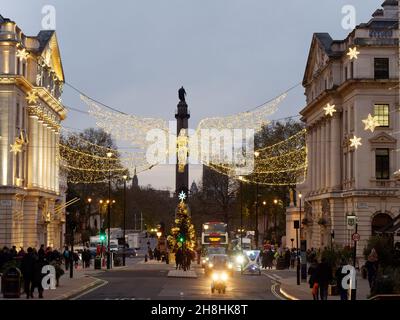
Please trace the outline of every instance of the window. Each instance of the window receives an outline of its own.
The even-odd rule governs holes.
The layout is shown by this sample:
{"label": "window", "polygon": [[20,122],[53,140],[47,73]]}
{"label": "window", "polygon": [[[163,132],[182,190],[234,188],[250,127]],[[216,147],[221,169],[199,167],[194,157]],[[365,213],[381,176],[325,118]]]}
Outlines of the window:
{"label": "window", "polygon": [[375,79],[389,79],[389,59],[387,58],[375,58],[374,61],[374,69]]}
{"label": "window", "polygon": [[376,179],[389,179],[390,175],[389,173],[390,169],[389,154],[389,149],[376,149],[375,153],[376,159]]}
{"label": "window", "polygon": [[387,104],[375,104],[374,107],[374,116],[377,117],[380,127],[389,127],[390,122],[389,105]]}

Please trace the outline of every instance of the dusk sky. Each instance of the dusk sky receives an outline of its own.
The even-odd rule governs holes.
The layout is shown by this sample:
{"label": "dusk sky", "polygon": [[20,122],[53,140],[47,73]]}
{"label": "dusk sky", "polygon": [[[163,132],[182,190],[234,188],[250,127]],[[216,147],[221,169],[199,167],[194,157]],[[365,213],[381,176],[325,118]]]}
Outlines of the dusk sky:
{"label": "dusk sky", "polygon": [[[52,1],[0,0],[0,14],[15,21],[26,35],[35,35],[41,30],[42,10],[43,5],[53,5],[56,9],[56,28],[66,80],[90,96],[126,113],[173,120],[178,99],[177,90],[183,85],[187,92],[187,100],[191,112],[190,127],[195,128],[201,118],[228,115],[245,111],[263,103],[302,81],[313,32],[329,32],[334,39],[344,39],[350,31],[342,28],[342,6],[353,5],[356,9],[356,24],[367,22],[375,10],[379,8],[384,0],[291,0],[281,1],[259,0],[193,0],[99,1],[91,0],[69,1],[64,0]],[[174,166],[161,166],[139,176],[140,185],[150,184],[158,188],[173,188],[175,184]],[[303,89],[300,85],[292,91],[271,120],[296,115],[305,104]],[[64,126],[78,131],[95,125],[94,120],[86,114],[70,111]],[[84,111],[88,109],[76,93],[66,86],[63,97],[64,104]],[[190,183],[200,178],[201,167],[191,168]]]}

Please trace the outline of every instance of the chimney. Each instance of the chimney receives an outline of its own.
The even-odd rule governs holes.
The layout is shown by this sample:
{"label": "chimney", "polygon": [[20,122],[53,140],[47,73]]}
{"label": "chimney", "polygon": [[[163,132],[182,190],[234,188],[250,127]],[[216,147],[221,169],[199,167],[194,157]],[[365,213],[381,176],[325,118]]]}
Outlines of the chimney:
{"label": "chimney", "polygon": [[398,20],[399,14],[399,5],[398,0],[386,0],[382,5],[384,13],[383,14],[383,18],[388,19]]}

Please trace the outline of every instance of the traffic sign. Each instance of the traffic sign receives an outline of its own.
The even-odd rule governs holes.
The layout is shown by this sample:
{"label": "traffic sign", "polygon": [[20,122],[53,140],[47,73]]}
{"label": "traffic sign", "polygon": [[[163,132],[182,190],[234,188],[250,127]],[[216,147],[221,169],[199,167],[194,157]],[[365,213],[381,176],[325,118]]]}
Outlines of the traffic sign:
{"label": "traffic sign", "polygon": [[358,233],[354,233],[353,235],[352,233],[352,240],[355,241],[359,241],[360,239],[360,235]]}

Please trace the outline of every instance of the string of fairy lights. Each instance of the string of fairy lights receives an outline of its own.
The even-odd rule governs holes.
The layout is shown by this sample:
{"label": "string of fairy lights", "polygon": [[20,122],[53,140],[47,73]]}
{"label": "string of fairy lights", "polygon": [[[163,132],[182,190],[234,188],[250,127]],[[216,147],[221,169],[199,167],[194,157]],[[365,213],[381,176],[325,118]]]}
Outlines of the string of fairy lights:
{"label": "string of fairy lights", "polygon": [[[127,141],[135,148],[134,152],[119,152],[114,149],[98,145],[85,139],[77,134],[60,127],[59,123],[50,115],[37,108],[30,107],[30,113],[39,118],[46,120],[54,130],[66,132],[59,145],[59,162],[63,169],[68,172],[68,178],[71,183],[98,183],[105,182],[110,172],[117,175],[133,170],[137,173],[151,169],[155,164],[148,165],[145,149],[150,145],[146,138],[146,133],[150,130],[158,129],[164,132],[168,132],[167,122],[163,119],[142,117],[125,113],[91,98],[69,83],[64,83],[80,94],[81,99],[88,106],[88,114],[96,119],[96,124],[106,132],[110,134],[118,140]],[[274,145],[259,149],[254,152],[254,170],[246,176],[238,176],[235,165],[220,160],[215,162],[205,163],[212,169],[245,182],[272,185],[290,185],[304,182],[307,170],[307,160],[306,129]],[[201,120],[195,132],[198,136],[202,130],[217,129],[252,129],[256,132],[272,122],[266,118],[275,112],[290,90],[298,86],[298,84],[277,97],[257,107],[252,110],[224,117],[214,117]],[[187,156],[191,151],[188,147],[190,143],[182,138],[177,148],[176,153],[181,155],[179,164],[182,169],[187,163]],[[365,130],[373,133],[380,124],[378,117],[368,114],[367,118],[362,120]],[[15,143],[10,145],[10,152],[19,153],[28,142],[21,136],[16,139]],[[353,135],[348,142],[350,146],[356,149],[362,145],[362,138]],[[359,53],[358,48],[354,46],[348,50],[347,55],[350,60],[357,60]],[[327,117],[332,117],[337,110],[335,105],[328,104],[323,108]],[[23,60],[28,59],[29,53],[25,48],[19,48],[17,52],[17,58]],[[29,104],[35,104],[38,98],[34,90],[28,93],[27,100]]]}

